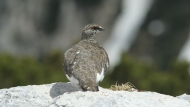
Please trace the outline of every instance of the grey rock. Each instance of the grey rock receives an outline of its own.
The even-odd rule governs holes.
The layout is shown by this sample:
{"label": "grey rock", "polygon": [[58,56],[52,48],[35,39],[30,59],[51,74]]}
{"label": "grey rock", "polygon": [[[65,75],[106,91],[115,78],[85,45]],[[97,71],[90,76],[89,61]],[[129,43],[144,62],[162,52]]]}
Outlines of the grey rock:
{"label": "grey rock", "polygon": [[117,91],[113,91],[99,87],[101,91],[97,92],[89,92],[91,91],[83,92],[79,90],[74,87],[73,87],[71,83],[51,83],[53,84],[38,85],[20,86],[7,89],[1,89],[0,92],[0,107],[190,107],[190,102],[189,102],[185,100],[167,95],[160,94],[155,92],[137,92]]}
{"label": "grey rock", "polygon": [[186,100],[190,102],[190,95],[187,95],[186,93],[184,94],[183,94],[179,96],[176,97]]}

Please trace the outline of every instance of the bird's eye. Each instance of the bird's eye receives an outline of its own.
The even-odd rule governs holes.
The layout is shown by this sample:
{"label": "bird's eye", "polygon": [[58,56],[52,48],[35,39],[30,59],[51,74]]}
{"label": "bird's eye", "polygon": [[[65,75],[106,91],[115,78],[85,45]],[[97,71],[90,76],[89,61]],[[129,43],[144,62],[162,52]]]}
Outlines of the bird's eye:
{"label": "bird's eye", "polygon": [[92,29],[94,30],[98,30],[100,28],[97,26],[93,26]]}

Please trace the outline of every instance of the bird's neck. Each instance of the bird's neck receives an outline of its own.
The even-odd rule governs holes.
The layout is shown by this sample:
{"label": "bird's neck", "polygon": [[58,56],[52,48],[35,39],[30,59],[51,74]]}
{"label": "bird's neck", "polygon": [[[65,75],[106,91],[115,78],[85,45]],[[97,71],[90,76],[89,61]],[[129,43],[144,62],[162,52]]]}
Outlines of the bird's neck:
{"label": "bird's neck", "polygon": [[82,34],[81,40],[84,41],[95,43],[97,43],[97,41],[95,39],[95,34],[93,35],[86,34]]}

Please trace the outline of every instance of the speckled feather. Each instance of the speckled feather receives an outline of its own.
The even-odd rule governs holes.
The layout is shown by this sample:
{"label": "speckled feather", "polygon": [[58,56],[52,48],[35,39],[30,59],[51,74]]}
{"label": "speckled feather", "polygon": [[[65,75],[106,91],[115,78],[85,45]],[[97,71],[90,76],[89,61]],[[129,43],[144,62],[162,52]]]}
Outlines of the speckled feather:
{"label": "speckled feather", "polygon": [[[109,59],[107,54],[103,47],[100,45],[98,43],[94,38],[98,31],[96,32],[90,32],[93,34],[87,34],[86,35],[85,30],[88,30],[92,28],[92,30],[98,30],[103,29],[100,25],[98,28],[98,25],[91,24],[91,26],[89,25],[87,25],[87,27],[83,29],[81,41],[77,44],[75,45],[71,48],[66,51],[64,57],[64,61],[63,66],[64,64],[64,70],[66,75],[71,78],[73,76],[77,81],[78,79],[78,85],[85,91],[98,91],[98,87],[99,83],[101,80],[105,76],[107,68],[108,68],[109,64]],[[97,74],[98,72],[99,76],[103,76],[103,77],[99,77],[97,79]],[[77,82],[74,82],[72,83],[77,84]]]}

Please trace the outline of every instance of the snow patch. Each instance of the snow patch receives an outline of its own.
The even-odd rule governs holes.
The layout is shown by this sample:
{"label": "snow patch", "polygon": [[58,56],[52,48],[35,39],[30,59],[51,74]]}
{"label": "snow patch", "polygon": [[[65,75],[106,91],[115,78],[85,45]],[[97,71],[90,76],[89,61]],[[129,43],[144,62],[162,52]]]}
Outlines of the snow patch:
{"label": "snow patch", "polygon": [[131,45],[135,39],[137,35],[136,34],[141,26],[146,17],[147,13],[149,12],[150,8],[155,0],[122,0],[122,11],[115,22],[112,32],[109,39],[108,39],[104,45],[106,51],[107,51],[110,61],[110,65],[109,69],[113,69],[119,62],[120,60],[120,56],[122,52],[127,52],[130,48]]}

